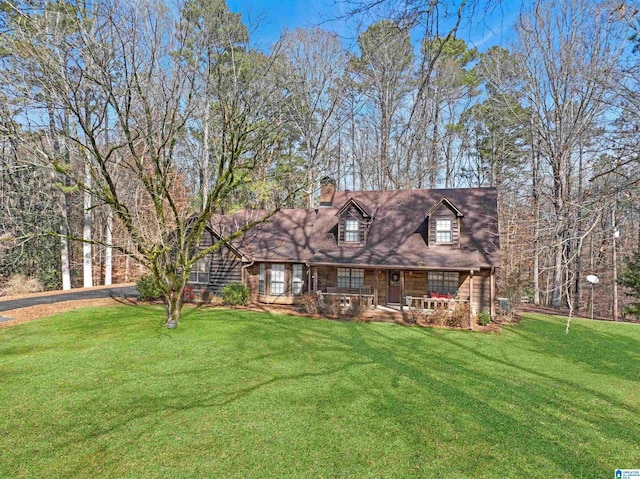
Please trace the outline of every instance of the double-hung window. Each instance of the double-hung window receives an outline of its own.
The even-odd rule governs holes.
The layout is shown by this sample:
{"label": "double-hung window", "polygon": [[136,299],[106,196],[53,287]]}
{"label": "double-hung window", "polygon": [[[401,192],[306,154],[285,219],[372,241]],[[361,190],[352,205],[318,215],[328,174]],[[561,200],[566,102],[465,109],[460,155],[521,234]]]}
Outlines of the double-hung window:
{"label": "double-hung window", "polygon": [[452,243],[452,220],[448,218],[436,218],[436,243]]}
{"label": "double-hung window", "polygon": [[273,295],[280,295],[285,293],[285,264],[271,264],[270,287],[270,293]]}
{"label": "double-hung window", "polygon": [[193,264],[190,272],[189,279],[189,283],[195,283],[204,284],[208,283],[209,277],[209,261],[204,259],[200,259]]}
{"label": "double-hung window", "polygon": [[262,294],[266,293],[265,292],[265,266],[264,262],[259,264],[258,286],[258,292]]}
{"label": "double-hung window", "polygon": [[430,293],[440,293],[444,294],[455,295],[458,293],[459,277],[459,272],[428,272],[428,289]]}
{"label": "double-hung window", "polygon": [[345,289],[354,289],[361,288],[364,284],[364,269],[337,268],[337,287]]}
{"label": "double-hung window", "polygon": [[292,269],[292,294],[301,294],[303,290],[304,280],[304,270],[302,264],[293,264]]}
{"label": "double-hung window", "polygon": [[345,242],[360,242],[360,224],[358,220],[354,219],[346,219],[344,223],[345,230],[344,234],[344,238]]}

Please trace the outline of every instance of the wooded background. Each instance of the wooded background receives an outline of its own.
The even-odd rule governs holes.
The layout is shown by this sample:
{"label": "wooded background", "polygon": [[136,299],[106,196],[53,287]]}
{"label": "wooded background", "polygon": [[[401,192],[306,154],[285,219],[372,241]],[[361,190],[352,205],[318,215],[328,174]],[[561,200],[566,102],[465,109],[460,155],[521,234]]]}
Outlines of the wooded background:
{"label": "wooded background", "polygon": [[[220,0],[190,0],[176,7],[156,2],[82,1],[6,1],[0,4],[0,275],[3,281],[19,273],[39,280],[45,290],[132,281],[142,272],[133,252],[146,234],[151,244],[172,224],[157,197],[161,189],[176,217],[202,210],[224,174],[230,187],[210,206],[214,212],[229,212],[242,208],[314,207],[318,200],[318,179],[327,176],[337,179],[339,189],[364,190],[423,188],[497,187],[502,265],[499,274],[499,294],[517,301],[525,296],[538,305],[570,306],[584,313],[593,304],[596,316],[617,317],[628,299],[615,280],[627,256],[640,248],[639,160],[640,62],[637,7],[630,3],[577,0],[533,2],[522,8],[512,44],[473,49],[458,35],[461,27],[477,21],[500,3],[404,1],[347,2],[347,15],[365,24],[350,43],[320,26],[286,32],[269,51],[252,47],[250,28]],[[598,275],[601,281],[592,289],[585,279],[588,274]],[[138,239],[122,218],[135,218]],[[114,209],[114,193],[126,216]],[[155,194],[149,185],[152,178],[160,182]]]}

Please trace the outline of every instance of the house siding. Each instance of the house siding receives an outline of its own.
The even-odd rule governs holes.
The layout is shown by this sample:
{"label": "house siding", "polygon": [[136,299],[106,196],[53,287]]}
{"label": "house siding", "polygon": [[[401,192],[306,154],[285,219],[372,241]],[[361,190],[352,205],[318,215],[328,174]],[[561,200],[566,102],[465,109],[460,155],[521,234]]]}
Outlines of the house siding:
{"label": "house siding", "polygon": [[[227,284],[233,282],[241,283],[242,279],[242,262],[240,257],[232,250],[226,246],[222,246],[207,256],[210,262],[209,271],[209,278],[205,288],[208,294],[215,296],[221,296],[223,287]],[[219,239],[209,231],[206,231],[200,246],[201,251],[215,244]],[[192,283],[188,283],[196,287],[203,287]]]}
{"label": "house siding", "polygon": [[320,291],[325,291],[329,287],[337,287],[337,268],[333,267],[316,267],[317,281],[317,289]]}
{"label": "house siding", "polygon": [[405,296],[411,296],[420,297],[425,295],[427,290],[427,273],[423,271],[410,271],[405,273]]}
{"label": "house siding", "polygon": [[461,283],[459,289],[459,298],[466,300],[470,300],[471,307],[474,313],[478,313],[484,311],[489,313],[491,304],[490,291],[491,282],[490,275],[490,270],[485,269],[473,273],[473,297],[470,299],[470,277],[469,272],[463,275],[461,272]]}

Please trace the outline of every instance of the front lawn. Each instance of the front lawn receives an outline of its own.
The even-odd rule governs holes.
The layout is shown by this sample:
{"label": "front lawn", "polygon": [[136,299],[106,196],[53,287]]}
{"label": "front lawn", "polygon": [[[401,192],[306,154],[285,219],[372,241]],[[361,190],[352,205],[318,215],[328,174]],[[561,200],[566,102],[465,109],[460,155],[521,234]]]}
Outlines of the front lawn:
{"label": "front lawn", "polygon": [[105,309],[85,309],[0,330],[0,477],[251,477],[590,478],[613,477],[615,468],[640,468],[640,325],[574,321],[569,336],[564,336],[564,320],[532,315],[500,334],[407,327],[378,323],[347,323],[239,311],[189,310],[177,330],[164,329],[162,309],[124,306]]}

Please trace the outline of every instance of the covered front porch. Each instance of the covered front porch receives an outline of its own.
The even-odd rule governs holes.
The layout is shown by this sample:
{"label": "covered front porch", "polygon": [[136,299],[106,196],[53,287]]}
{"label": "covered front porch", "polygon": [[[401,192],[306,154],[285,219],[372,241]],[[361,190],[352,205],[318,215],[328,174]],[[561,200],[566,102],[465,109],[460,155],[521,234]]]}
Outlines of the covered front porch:
{"label": "covered front porch", "polygon": [[481,311],[486,311],[494,316],[495,274],[493,270],[472,269],[464,270],[425,269],[417,270],[382,268],[362,268],[322,266],[311,266],[310,270],[308,290],[316,293],[321,300],[338,300],[341,306],[347,307],[356,302],[365,307],[373,309],[382,307],[401,312],[415,310],[427,312],[442,309],[453,311],[468,304],[471,315],[475,315]]}

